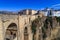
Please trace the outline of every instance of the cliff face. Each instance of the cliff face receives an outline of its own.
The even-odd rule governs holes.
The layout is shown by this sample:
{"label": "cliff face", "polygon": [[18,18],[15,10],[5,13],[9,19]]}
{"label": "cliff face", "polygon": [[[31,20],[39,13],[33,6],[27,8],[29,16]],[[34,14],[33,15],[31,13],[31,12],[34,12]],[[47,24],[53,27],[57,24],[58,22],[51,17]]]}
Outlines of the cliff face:
{"label": "cliff face", "polygon": [[[60,25],[60,17],[40,17],[42,18],[38,18],[34,20],[32,26],[33,24],[32,29],[33,31],[35,36],[37,36],[37,30],[40,30],[40,33],[42,33],[42,35],[40,35],[41,39],[46,40],[59,40],[60,38],[60,30],[59,32],[60,28],[59,25],[60,27],[59,23]],[[41,29],[38,28],[42,27],[41,28]],[[45,18],[45,19],[44,20],[44,18]],[[35,25],[35,26],[34,27],[34,25]],[[42,30],[42,31],[41,32],[41,30]],[[38,31],[38,33],[39,33],[39,32]],[[42,37],[41,38],[41,36],[42,36]]]}
{"label": "cliff face", "polygon": [[52,23],[51,34],[51,40],[60,40],[60,30],[59,32],[60,28],[60,17],[52,17]]}

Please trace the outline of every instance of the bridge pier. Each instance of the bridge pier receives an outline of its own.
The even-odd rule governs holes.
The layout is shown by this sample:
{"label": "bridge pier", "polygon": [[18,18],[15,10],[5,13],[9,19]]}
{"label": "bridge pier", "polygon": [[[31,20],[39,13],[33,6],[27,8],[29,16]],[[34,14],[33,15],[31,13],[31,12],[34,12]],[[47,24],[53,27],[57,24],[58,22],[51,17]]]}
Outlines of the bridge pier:
{"label": "bridge pier", "polygon": [[2,24],[3,26],[3,23],[0,19],[0,40],[4,40],[4,36],[3,29],[4,31]]}

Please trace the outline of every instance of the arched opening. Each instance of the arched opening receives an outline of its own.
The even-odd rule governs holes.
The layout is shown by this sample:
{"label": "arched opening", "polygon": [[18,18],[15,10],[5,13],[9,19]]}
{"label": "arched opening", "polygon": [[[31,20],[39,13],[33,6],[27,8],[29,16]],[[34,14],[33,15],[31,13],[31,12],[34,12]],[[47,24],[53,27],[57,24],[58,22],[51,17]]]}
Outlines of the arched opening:
{"label": "arched opening", "polygon": [[15,23],[11,23],[7,28],[6,30],[5,37],[6,40],[14,40],[16,38],[17,34],[17,25]]}
{"label": "arched opening", "polygon": [[24,32],[24,40],[28,40],[28,31],[27,27],[25,27]]}

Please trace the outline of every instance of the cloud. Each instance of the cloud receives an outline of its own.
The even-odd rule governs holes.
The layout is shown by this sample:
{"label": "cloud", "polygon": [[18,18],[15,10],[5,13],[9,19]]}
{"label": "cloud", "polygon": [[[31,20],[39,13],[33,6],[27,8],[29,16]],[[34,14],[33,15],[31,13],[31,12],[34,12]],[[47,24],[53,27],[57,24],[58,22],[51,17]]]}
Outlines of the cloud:
{"label": "cloud", "polygon": [[56,7],[60,6],[60,4],[54,4],[56,5],[52,5],[50,8]]}

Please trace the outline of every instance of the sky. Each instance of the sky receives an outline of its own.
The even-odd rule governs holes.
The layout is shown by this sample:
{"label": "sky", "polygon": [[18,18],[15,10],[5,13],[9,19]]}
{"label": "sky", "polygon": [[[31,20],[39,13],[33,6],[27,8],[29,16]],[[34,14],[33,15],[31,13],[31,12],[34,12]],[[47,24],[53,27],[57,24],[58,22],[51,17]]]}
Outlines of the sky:
{"label": "sky", "polygon": [[[54,6],[59,5],[60,7],[60,0],[0,0],[0,10],[3,10],[7,11],[5,10],[12,11],[16,11],[26,9],[32,9],[37,10],[42,9],[48,7],[53,7],[54,9]],[[59,7],[58,6],[58,8],[59,8]]]}

